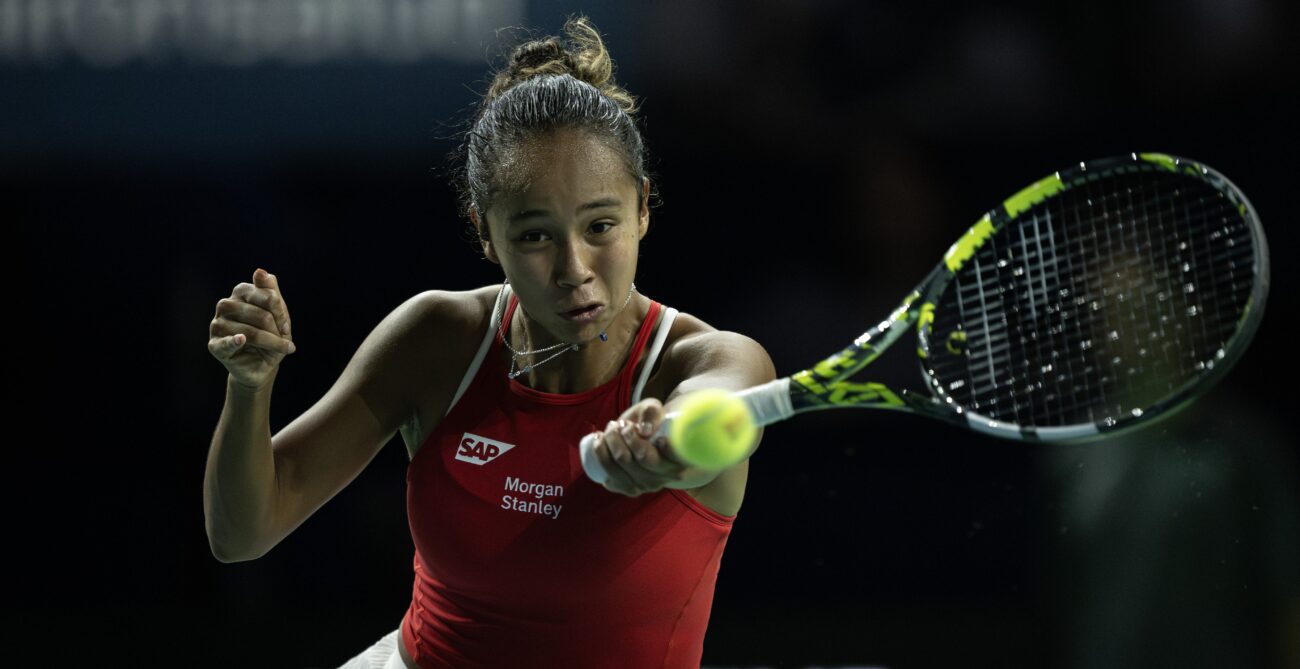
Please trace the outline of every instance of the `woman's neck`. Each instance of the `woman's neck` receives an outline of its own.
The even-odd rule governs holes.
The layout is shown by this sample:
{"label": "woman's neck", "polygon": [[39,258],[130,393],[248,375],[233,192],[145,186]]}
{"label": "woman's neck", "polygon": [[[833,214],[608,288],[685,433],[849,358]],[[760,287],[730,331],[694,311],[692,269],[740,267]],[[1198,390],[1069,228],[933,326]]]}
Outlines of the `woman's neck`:
{"label": "woman's neck", "polygon": [[[648,311],[649,300],[635,293],[631,300],[606,330],[607,340],[596,339],[580,344],[578,350],[557,349],[548,353],[518,357],[514,365],[518,368],[533,364],[534,368],[518,376],[515,380],[537,391],[558,394],[576,394],[599,386],[616,377],[626,360],[641,323]],[[562,342],[545,334],[539,339],[536,335],[541,328],[527,316],[521,303],[516,306],[508,331],[512,347],[519,351],[543,349]],[[556,353],[562,354],[543,365],[539,363]],[[505,355],[509,358],[513,355],[506,349]]]}

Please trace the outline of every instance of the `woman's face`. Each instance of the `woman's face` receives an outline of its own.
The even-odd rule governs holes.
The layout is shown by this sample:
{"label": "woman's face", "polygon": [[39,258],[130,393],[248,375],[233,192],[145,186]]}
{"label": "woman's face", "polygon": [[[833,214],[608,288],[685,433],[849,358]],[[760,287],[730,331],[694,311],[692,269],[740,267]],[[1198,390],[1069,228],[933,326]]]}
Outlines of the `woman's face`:
{"label": "woman's face", "polygon": [[497,197],[485,214],[489,236],[482,244],[488,260],[501,265],[529,320],[545,329],[555,340],[580,343],[593,339],[611,326],[623,307],[635,276],[639,242],[648,229],[647,183],[637,185],[616,152],[581,131],[559,130],[526,143],[501,173],[508,184],[514,184]]}

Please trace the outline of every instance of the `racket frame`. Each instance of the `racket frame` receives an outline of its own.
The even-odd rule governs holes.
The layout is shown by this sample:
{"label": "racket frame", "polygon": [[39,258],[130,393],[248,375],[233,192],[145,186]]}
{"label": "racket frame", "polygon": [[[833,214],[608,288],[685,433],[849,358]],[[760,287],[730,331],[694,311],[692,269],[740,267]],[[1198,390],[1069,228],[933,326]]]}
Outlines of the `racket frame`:
{"label": "racket frame", "polygon": [[[1095,440],[1150,424],[1170,416],[1208,390],[1239,360],[1261,322],[1269,284],[1267,243],[1254,208],[1237,187],[1220,173],[1196,161],[1158,153],[1135,153],[1128,156],[1084,162],[1046,177],[1017,192],[985,215],[949,248],[943,259],[885,320],[871,327],[847,347],[812,366],[783,379],[738,393],[748,401],[757,422],[763,426],[801,412],[837,408],[870,408],[910,411],[1001,438],[1040,442],[1074,442]],[[1239,326],[1206,373],[1199,374],[1157,403],[1126,415],[1078,425],[1043,427],[1027,427],[986,416],[961,404],[945,390],[925,361],[931,352],[935,303],[963,266],[990,237],[1041,202],[1110,173],[1148,171],[1155,169],[1179,173],[1204,181],[1226,196],[1252,230],[1255,280]],[[929,394],[904,389],[895,390],[880,382],[853,382],[847,379],[872,362],[910,328],[916,327],[919,361]],[[784,393],[789,402],[777,400]]]}

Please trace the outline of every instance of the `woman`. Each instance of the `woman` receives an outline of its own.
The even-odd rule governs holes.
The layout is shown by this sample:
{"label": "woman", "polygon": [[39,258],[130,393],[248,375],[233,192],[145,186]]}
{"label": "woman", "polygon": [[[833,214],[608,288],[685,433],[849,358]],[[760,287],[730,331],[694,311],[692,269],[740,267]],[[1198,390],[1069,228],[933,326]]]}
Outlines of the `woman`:
{"label": "woman", "polygon": [[[489,261],[503,268],[506,284],[463,292],[425,291],[396,308],[368,336],[334,386],[314,406],[272,437],[267,420],[271,390],[281,359],[295,351],[289,313],[276,277],[260,269],[217,304],[208,349],[229,370],[226,404],[211,446],[204,485],[207,530],[214,555],[224,563],[254,559],[266,553],[355,477],[397,431],[409,448],[407,510],[415,547],[413,599],[399,627],[345,666],[468,667],[553,666],[698,667],[721,554],[745,490],[747,460],[720,472],[685,467],[653,433],[682,394],[701,388],[740,389],[774,379],[770,358],[758,343],[663,306],[638,292],[634,284],[640,241],[648,231],[650,190],[632,98],[611,80],[612,63],[596,29],[581,17],[566,24],[568,44],[554,37],[522,44],[494,80],[465,143],[461,185],[465,209]],[[600,487],[582,475],[577,443],[591,432],[599,432],[596,454],[612,476]]]}

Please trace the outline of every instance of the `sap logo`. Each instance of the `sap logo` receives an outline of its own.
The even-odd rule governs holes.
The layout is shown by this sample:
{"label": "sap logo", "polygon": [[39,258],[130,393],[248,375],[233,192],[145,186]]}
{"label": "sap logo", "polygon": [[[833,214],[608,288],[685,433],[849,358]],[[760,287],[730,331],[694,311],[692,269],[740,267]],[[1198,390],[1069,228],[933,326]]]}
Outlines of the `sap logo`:
{"label": "sap logo", "polygon": [[514,448],[515,445],[496,441],[467,432],[463,434],[455,459],[477,465],[485,464]]}

